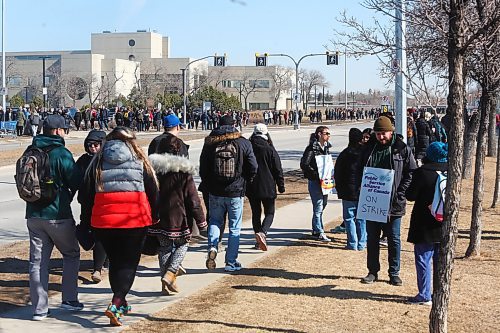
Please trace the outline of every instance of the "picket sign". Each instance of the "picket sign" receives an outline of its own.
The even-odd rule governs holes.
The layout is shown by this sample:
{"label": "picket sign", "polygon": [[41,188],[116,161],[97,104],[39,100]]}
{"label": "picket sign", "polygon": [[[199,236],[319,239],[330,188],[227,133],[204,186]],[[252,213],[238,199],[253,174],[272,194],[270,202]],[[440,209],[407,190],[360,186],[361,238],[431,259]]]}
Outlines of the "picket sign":
{"label": "picket sign", "polygon": [[394,170],[369,167],[365,167],[364,169],[357,211],[357,219],[363,219],[368,221],[372,221],[386,223],[388,222],[389,211],[391,203],[391,197],[394,178]]}
{"label": "picket sign", "polygon": [[315,157],[319,175],[320,177],[320,181],[323,195],[331,194],[335,186],[335,183],[333,178],[334,166],[332,155],[328,154],[329,155],[319,155]]}

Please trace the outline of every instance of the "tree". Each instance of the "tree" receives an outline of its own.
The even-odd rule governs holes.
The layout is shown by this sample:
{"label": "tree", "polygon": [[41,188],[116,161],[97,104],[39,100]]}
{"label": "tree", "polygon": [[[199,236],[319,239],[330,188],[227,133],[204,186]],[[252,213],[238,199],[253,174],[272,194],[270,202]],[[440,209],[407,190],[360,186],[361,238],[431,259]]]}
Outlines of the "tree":
{"label": "tree", "polygon": [[23,97],[18,93],[10,98],[10,105],[14,107],[22,107],[25,103],[25,101]]}
{"label": "tree", "polygon": [[304,70],[302,76],[301,74],[301,79],[305,104],[305,109],[307,113],[308,98],[315,86],[326,86],[328,85],[327,81],[322,73],[316,70]]}
{"label": "tree", "polygon": [[293,69],[288,67],[276,66],[276,70],[272,77],[274,84],[274,110],[277,110],[277,103],[280,98],[282,93],[286,93],[291,89],[292,85],[291,77],[293,77]]}

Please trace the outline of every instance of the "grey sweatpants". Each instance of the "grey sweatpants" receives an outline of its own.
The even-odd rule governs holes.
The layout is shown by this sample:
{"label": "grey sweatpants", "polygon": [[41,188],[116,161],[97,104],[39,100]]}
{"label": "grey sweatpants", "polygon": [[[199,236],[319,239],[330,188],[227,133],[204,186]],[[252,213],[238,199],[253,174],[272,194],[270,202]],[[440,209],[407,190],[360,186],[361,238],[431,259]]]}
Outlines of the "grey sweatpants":
{"label": "grey sweatpants", "polygon": [[28,218],[27,224],[30,240],[29,275],[30,281],[30,292],[31,300],[35,314],[40,314],[48,312],[48,295],[49,263],[54,244],[61,253],[63,257],[62,290],[62,301],[78,301],[77,283],[80,260],[80,249],[75,234],[75,223],[73,219],[55,220],[48,220],[36,218]]}

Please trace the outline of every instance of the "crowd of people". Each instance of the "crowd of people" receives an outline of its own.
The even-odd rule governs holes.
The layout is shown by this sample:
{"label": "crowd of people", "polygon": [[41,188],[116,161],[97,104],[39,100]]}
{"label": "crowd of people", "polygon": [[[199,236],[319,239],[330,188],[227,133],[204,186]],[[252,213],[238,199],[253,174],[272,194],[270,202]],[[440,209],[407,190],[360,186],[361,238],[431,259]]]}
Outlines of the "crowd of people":
{"label": "crowd of people", "polygon": [[[248,197],[252,213],[252,224],[255,237],[255,249],[268,251],[268,234],[273,224],[277,194],[286,192],[280,157],[275,148],[266,124],[257,123],[249,140],[243,137],[233,114],[222,115],[204,142],[199,163],[200,184],[197,190],[194,182],[195,166],[189,159],[189,147],[178,136],[184,125],[175,113],[162,115],[161,123],[164,132],[152,140],[146,154],[137,144],[135,132],[123,123],[116,126],[108,133],[98,129],[91,130],[84,142],[86,153],[76,161],[64,145],[64,138],[68,124],[61,114],[48,115],[43,122],[42,133],[34,137],[32,145],[48,153],[51,174],[58,190],[54,201],[41,205],[36,202],[27,202],[26,216],[30,240],[30,290],[34,320],[42,320],[50,315],[48,300],[48,277],[49,261],[54,245],[63,255],[62,308],[79,311],[85,306],[79,301],[77,284],[80,253],[79,242],[85,250],[93,249],[94,261],[92,280],[99,284],[103,268],[108,266],[112,297],[105,311],[111,325],[120,326],[124,317],[131,311],[127,296],[134,281],[139,261],[147,243],[158,256],[162,294],[171,295],[179,292],[177,278],[186,272],[182,266],[195,227],[208,241],[205,265],[209,271],[217,267],[222,235],[227,226],[228,238],[223,262],[226,273],[242,270],[242,265],[238,259],[244,197]],[[362,132],[354,127],[349,132],[349,145],[337,158],[333,174],[338,194],[343,203],[343,221],[347,235],[347,250],[367,251],[368,274],[360,282],[370,284],[378,280],[380,268],[380,239],[382,231],[388,239],[389,283],[400,286],[401,221],[405,214],[406,200],[415,200],[408,240],[414,243],[419,294],[408,301],[415,304],[429,304],[431,300],[431,260],[435,258],[441,237],[440,226],[428,209],[436,181],[435,170],[446,171],[447,143],[436,140],[429,145],[418,169],[412,148],[394,130],[393,118],[380,115],[372,127]],[[321,191],[321,182],[316,157],[331,155],[331,130],[326,126],[318,126],[311,135],[300,164],[306,178],[312,205],[312,235],[320,242],[331,242],[324,229],[323,214],[329,198]],[[364,166],[394,170],[394,181],[389,216],[385,223],[357,219],[357,209]],[[70,204],[77,191],[82,210],[77,233]],[[203,206],[197,191],[202,193]]]}

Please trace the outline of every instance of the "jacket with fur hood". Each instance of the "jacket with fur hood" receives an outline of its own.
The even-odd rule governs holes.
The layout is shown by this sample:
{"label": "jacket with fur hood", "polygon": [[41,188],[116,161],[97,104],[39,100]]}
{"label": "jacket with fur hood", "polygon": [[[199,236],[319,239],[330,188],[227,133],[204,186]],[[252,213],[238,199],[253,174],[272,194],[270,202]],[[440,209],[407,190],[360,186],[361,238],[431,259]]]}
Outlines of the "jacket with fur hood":
{"label": "jacket with fur hood", "polygon": [[[209,136],[205,138],[205,142],[200,157],[200,176],[203,183],[203,190],[208,192],[213,195],[223,197],[245,197],[246,182],[251,182],[257,173],[258,165],[250,142],[245,138],[241,134],[237,129],[232,126],[221,126],[211,132]],[[224,184],[216,181],[214,174],[214,169],[215,149],[218,144],[230,140],[235,140],[238,146],[239,155],[237,164],[239,177],[229,184]]]}
{"label": "jacket with fur hood", "polygon": [[196,174],[196,166],[185,157],[168,154],[151,154],[149,158],[157,176],[160,185],[159,194],[159,207],[160,223],[153,225],[148,232],[151,234],[161,234],[171,239],[182,238],[190,239],[191,234],[191,228],[189,221],[195,220],[199,229],[206,228],[207,224],[205,217],[195,185],[193,175]]}

